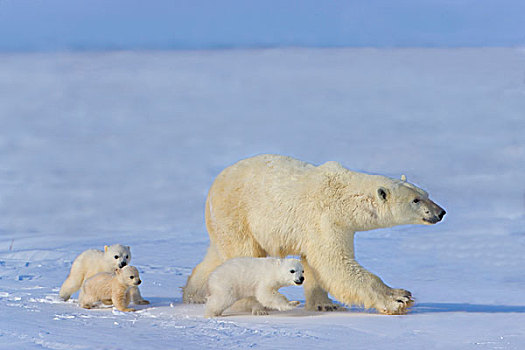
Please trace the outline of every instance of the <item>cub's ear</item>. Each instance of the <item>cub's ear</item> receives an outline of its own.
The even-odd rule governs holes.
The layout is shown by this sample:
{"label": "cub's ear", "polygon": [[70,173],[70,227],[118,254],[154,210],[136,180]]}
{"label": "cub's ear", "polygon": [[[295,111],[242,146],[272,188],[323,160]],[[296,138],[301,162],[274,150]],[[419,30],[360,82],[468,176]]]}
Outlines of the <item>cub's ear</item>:
{"label": "cub's ear", "polygon": [[383,187],[379,187],[377,191],[378,198],[382,201],[387,201],[388,197],[389,194],[387,189]]}
{"label": "cub's ear", "polygon": [[130,251],[130,246],[126,246],[127,250]]}
{"label": "cub's ear", "polygon": [[104,247],[104,251],[107,252],[109,247],[106,245]]}

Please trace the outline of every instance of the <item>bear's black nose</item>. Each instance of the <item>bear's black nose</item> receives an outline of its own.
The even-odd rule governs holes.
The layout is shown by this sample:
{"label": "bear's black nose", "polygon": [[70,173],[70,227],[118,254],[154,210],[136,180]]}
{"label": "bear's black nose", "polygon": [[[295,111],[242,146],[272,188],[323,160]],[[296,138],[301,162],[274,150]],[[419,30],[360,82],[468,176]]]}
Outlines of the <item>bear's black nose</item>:
{"label": "bear's black nose", "polygon": [[442,220],[442,219],[446,213],[445,209],[444,211],[443,209],[442,211],[439,215],[439,219]]}
{"label": "bear's black nose", "polygon": [[141,284],[141,280],[138,280],[137,285],[140,285]]}
{"label": "bear's black nose", "polygon": [[119,265],[120,268],[122,268],[126,266],[128,264],[125,262],[121,262]]}
{"label": "bear's black nose", "polygon": [[302,276],[300,278],[301,283],[302,282],[303,282],[305,278]]}

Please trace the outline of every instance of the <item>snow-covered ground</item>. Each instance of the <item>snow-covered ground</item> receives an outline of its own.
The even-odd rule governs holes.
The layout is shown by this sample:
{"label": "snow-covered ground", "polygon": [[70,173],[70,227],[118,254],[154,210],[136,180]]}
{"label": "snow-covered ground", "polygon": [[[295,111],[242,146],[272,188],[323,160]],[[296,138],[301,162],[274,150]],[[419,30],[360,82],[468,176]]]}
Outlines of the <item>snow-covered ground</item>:
{"label": "snow-covered ground", "polygon": [[[525,338],[525,51],[518,49],[273,49],[187,52],[127,52],[36,54],[0,54],[0,349],[105,349],[302,348],[523,349]],[[357,309],[330,313],[306,312],[304,308],[268,316],[235,315],[205,320],[202,305],[181,304],[181,288],[192,269],[204,255],[209,240],[203,222],[203,207],[208,188],[220,170],[240,159],[260,153],[287,154],[316,164],[335,159],[349,168],[396,177],[406,173],[408,180],[428,190],[432,198],[449,212],[443,222],[434,226],[410,226],[359,233],[356,242],[358,260],[390,285],[411,290],[418,301],[407,316],[385,316]],[[87,248],[100,248],[111,243],[131,244],[134,264],[140,268],[143,296],[153,302],[134,313],[123,313],[110,309],[85,310],[78,307],[75,296],[71,302],[60,302],[56,296],[75,256]],[[289,287],[283,293],[304,301],[301,287]]]}

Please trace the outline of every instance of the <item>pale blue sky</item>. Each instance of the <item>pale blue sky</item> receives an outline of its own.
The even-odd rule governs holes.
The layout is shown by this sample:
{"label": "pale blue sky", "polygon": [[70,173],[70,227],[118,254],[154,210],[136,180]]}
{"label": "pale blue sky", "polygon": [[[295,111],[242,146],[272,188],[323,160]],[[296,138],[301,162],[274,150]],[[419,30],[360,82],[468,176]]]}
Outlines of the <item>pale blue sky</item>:
{"label": "pale blue sky", "polygon": [[0,0],[0,51],[102,50],[107,49],[191,49],[237,47],[296,46],[366,46],[385,47],[428,46],[525,46],[525,0],[356,0],[340,1],[231,0],[217,1],[189,0],[143,0]]}

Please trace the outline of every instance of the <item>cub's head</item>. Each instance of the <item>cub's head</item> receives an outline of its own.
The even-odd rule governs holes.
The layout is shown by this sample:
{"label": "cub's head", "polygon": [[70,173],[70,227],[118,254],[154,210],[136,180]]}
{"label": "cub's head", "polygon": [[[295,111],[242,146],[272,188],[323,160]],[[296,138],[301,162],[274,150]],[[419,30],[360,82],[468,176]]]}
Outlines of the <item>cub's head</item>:
{"label": "cub's head", "polygon": [[304,269],[302,265],[299,260],[295,259],[283,259],[281,263],[281,268],[283,279],[291,285],[295,284],[296,285],[301,285],[304,281]]}
{"label": "cub's head", "polygon": [[417,224],[434,224],[442,220],[447,211],[429,199],[428,193],[412,184],[406,182],[406,177],[403,175],[401,181],[397,180],[389,179],[389,182],[385,182],[385,186],[378,186],[376,193],[378,206],[383,215],[389,218],[394,225]]}
{"label": "cub's head", "polygon": [[141,284],[141,279],[140,281],[139,273],[136,267],[127,265],[122,268],[118,269],[115,270],[116,275],[120,282],[125,285],[130,286],[136,286],[140,284]]}
{"label": "cub's head", "polygon": [[129,246],[125,246],[118,244],[113,245],[104,247],[104,258],[106,262],[115,268],[122,268],[129,264],[131,257],[130,248]]}

